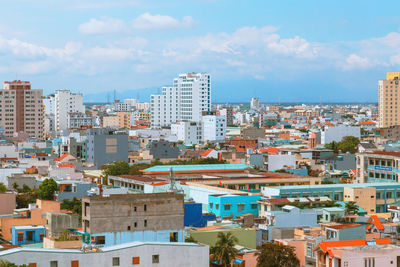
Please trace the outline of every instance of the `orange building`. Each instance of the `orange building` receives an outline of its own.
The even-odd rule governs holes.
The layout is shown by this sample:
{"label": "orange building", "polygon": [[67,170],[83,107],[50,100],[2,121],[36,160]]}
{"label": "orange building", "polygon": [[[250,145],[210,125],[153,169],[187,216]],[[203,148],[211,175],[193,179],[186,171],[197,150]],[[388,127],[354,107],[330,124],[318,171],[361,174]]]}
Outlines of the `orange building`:
{"label": "orange building", "polygon": [[61,212],[60,207],[60,203],[56,201],[45,200],[41,200],[37,199],[35,207],[33,207],[22,209],[18,209],[14,210],[14,214],[9,217],[4,217],[0,218],[0,227],[3,239],[8,240],[12,240],[11,230],[12,226],[33,225],[46,225],[46,219],[45,214],[48,212]]}

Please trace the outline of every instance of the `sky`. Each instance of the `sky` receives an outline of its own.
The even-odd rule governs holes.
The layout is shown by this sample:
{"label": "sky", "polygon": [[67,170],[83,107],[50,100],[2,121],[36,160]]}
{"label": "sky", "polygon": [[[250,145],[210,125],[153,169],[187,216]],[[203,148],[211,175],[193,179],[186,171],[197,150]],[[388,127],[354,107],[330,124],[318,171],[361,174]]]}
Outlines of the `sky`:
{"label": "sky", "polygon": [[42,88],[47,95],[58,89],[67,89],[84,94],[87,102],[106,101],[115,89],[117,98],[140,97],[142,101],[149,101],[149,95],[156,92],[164,85],[169,85],[179,73],[192,72],[209,72],[212,76],[212,97],[214,102],[248,102],[250,98],[256,96],[263,102],[377,102],[378,80],[384,79],[388,71],[400,71],[400,1],[318,0],[188,0],[184,1],[120,0],[1,0],[0,41],[0,82],[17,79],[31,81],[33,88]]}

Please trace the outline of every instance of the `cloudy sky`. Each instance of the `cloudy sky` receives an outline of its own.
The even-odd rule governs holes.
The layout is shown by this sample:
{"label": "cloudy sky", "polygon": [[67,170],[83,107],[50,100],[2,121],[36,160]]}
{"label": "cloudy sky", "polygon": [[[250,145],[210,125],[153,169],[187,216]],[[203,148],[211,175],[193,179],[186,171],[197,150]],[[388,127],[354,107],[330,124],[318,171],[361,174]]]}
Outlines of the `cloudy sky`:
{"label": "cloudy sky", "polygon": [[183,72],[211,72],[213,79],[213,100],[219,102],[246,101],[253,96],[259,96],[263,102],[282,101],[352,101],[377,101],[377,80],[385,78],[386,71],[400,71],[400,2],[387,0],[384,4],[380,1],[316,0],[188,0],[184,1],[118,0],[1,0],[0,41],[0,81],[17,79],[30,80],[34,88],[43,88],[47,94],[57,89],[69,89],[86,94],[86,101],[105,101],[107,92],[117,89],[117,95],[136,97],[139,91],[142,100],[148,99],[148,95],[161,86],[170,84],[176,75]]}

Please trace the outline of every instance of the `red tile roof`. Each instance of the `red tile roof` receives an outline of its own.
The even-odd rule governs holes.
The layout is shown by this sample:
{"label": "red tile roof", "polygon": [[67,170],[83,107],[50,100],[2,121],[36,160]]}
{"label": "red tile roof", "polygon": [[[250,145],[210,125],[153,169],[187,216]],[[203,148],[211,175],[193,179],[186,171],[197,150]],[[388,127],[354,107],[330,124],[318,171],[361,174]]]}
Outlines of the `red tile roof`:
{"label": "red tile roof", "polygon": [[210,153],[215,149],[209,148],[211,149],[209,149],[199,155],[203,156],[201,157],[207,157],[209,154]]}
{"label": "red tile roof", "polygon": [[[380,230],[384,230],[384,227],[378,217],[379,216],[373,215],[372,215],[368,221],[369,222],[376,226],[377,229]],[[370,227],[367,228],[370,229]],[[371,224],[370,226],[372,226]]]}
{"label": "red tile roof", "polygon": [[[346,240],[344,241],[325,241],[318,244],[314,249],[320,248],[325,254],[329,248],[339,247],[343,247],[362,246],[367,246],[367,240]],[[378,245],[390,244],[390,238],[385,238],[387,239],[375,239],[375,243]]]}
{"label": "red tile roof", "polygon": [[259,152],[264,153],[274,154],[278,154],[280,150],[279,148],[271,147],[263,149],[259,149]]}
{"label": "red tile roof", "polygon": [[360,125],[376,125],[376,123],[372,121],[363,121],[358,123]]}
{"label": "red tile roof", "polygon": [[378,151],[374,151],[376,152],[372,152],[368,154],[376,155],[391,156],[395,156],[400,157],[400,152],[394,152]]}
{"label": "red tile roof", "polygon": [[74,168],[76,167],[72,164],[59,164],[58,167],[61,168]]}
{"label": "red tile roof", "polygon": [[67,153],[65,154],[64,154],[60,157],[59,158],[55,158],[54,161],[60,161],[67,157],[69,154]]}
{"label": "red tile roof", "polygon": [[356,227],[363,226],[362,224],[354,223],[350,223],[348,224],[341,224],[337,225],[327,226],[327,228],[338,229],[343,229]]}
{"label": "red tile roof", "polygon": [[334,124],[330,122],[326,122],[325,125],[334,125]]}

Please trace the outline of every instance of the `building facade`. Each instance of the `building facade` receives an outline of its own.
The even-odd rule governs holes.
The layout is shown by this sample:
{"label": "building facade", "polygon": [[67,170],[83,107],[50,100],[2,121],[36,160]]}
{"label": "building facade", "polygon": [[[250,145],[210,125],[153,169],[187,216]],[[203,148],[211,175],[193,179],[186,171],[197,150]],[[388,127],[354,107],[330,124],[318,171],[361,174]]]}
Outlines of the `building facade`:
{"label": "building facade", "polygon": [[400,89],[399,82],[400,72],[388,72],[386,76],[386,80],[380,80],[378,87],[379,95],[378,102],[379,112],[379,116],[378,127],[387,127],[395,125],[400,125]]}
{"label": "building facade", "polygon": [[16,81],[6,81],[3,86],[3,90],[0,90],[0,124],[4,131],[5,137],[11,137],[18,132],[25,132],[31,137],[42,139],[44,136],[45,125],[44,124],[43,95],[43,89],[31,89],[31,84],[27,81],[14,80]]}
{"label": "building facade", "polygon": [[109,128],[94,128],[87,130],[87,162],[91,162],[98,168],[107,163],[115,161],[124,161],[128,162],[128,136],[126,132],[120,132],[114,131]]}
{"label": "building facade", "polygon": [[225,140],[226,132],[226,120],[225,116],[217,115],[207,115],[202,117],[203,127],[203,137],[204,141],[221,141]]}
{"label": "building facade", "polygon": [[100,246],[110,246],[137,241],[142,242],[184,242],[184,195],[172,193],[156,193],[154,194],[133,194],[102,196],[83,197],[82,202],[82,209],[83,231],[91,235],[91,243]]}
{"label": "building facade", "polygon": [[203,133],[202,126],[201,122],[196,122],[182,121],[171,125],[171,132],[172,134],[177,136],[177,140],[182,142],[186,145],[193,145],[200,144],[203,140]]}
{"label": "building facade", "polygon": [[211,108],[211,77],[209,73],[189,73],[185,74],[181,74],[176,78],[174,79],[173,86],[162,87],[162,94],[156,95],[151,95],[151,127],[157,127],[169,126],[172,124],[183,120],[188,121],[201,122],[201,111],[209,111]]}

